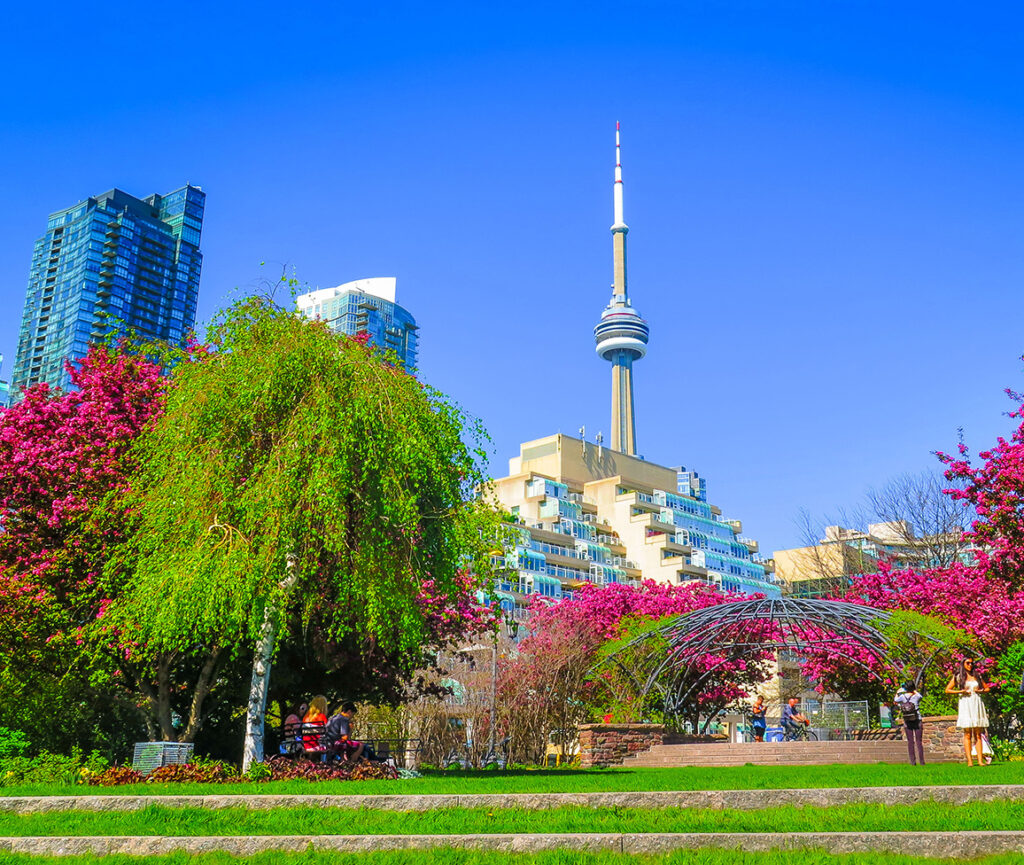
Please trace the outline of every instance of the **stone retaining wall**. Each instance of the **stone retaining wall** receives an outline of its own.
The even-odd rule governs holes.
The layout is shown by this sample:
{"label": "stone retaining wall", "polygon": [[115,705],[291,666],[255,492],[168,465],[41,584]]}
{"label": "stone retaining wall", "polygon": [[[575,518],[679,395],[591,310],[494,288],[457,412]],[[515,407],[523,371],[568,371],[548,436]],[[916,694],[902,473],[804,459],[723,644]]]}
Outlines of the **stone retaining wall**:
{"label": "stone retaining wall", "polygon": [[926,757],[943,758],[962,762],[964,758],[963,743],[963,732],[956,727],[957,718],[956,714],[946,716],[938,716],[922,717],[922,739],[925,749]]}
{"label": "stone retaining wall", "polygon": [[519,808],[533,811],[573,805],[594,808],[683,808],[757,810],[783,805],[824,807],[854,803],[910,805],[922,802],[940,802],[956,806],[971,802],[1024,801],[1024,785],[982,785],[966,784],[941,786],[820,788],[625,792],[547,793],[364,795],[289,794],[127,795],[96,795],[28,797],[0,797],[0,812],[28,814],[74,811],[136,811],[147,807],[263,810],[302,807],[364,809],[417,812],[457,808]]}
{"label": "stone retaining wall", "polygon": [[584,724],[579,727],[579,745],[580,763],[582,768],[601,767],[622,764],[626,758],[648,750],[665,742],[665,725],[649,724]]}

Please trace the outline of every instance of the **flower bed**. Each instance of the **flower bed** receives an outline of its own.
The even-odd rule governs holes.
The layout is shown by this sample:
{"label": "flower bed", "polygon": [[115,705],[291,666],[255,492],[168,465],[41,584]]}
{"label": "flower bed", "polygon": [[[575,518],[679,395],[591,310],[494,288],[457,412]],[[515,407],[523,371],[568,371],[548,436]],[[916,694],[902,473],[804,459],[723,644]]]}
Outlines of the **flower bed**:
{"label": "flower bed", "polygon": [[241,774],[233,765],[218,761],[166,765],[145,776],[130,767],[111,767],[101,772],[84,775],[86,785],[107,787],[146,783],[188,783],[223,784],[298,780],[311,781],[330,781],[393,780],[399,777],[398,771],[392,766],[364,761],[354,765],[346,763],[322,763],[305,760],[290,760],[275,758],[266,763],[255,764],[248,774]]}

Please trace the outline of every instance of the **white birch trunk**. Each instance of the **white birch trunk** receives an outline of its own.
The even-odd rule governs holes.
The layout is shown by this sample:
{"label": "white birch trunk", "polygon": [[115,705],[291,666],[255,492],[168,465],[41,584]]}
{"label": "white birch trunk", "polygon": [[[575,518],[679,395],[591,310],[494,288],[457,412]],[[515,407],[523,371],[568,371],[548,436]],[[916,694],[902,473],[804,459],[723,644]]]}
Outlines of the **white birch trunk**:
{"label": "white birch trunk", "polygon": [[[276,640],[276,611],[269,607],[265,612],[265,618],[255,648],[246,723],[246,733],[244,742],[242,772],[247,772],[252,763],[261,763],[264,759],[264,725],[266,704],[271,668],[271,662]],[[279,584],[286,597],[296,581],[296,557],[289,553],[286,557],[286,578]]]}

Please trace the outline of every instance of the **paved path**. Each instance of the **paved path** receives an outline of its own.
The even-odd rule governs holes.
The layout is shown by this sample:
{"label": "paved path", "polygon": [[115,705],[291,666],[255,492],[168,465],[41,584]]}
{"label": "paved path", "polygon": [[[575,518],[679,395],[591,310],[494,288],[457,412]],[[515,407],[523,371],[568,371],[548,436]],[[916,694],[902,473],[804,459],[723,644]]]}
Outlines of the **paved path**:
{"label": "paved path", "polygon": [[979,801],[1024,800],[1024,785],[951,785],[946,786],[834,788],[761,790],[621,792],[478,794],[456,795],[241,795],[237,794],[144,796],[98,795],[33,797],[0,797],[0,811],[23,813],[84,810],[93,811],[132,811],[151,806],[219,809],[237,807],[258,810],[292,807],[371,809],[394,811],[426,811],[443,808],[520,808],[536,810],[572,805],[587,807],[663,808],[672,807],[753,810],[788,804],[826,806],[850,803],[873,803],[905,805],[928,801],[956,804]]}
{"label": "paved path", "polygon": [[0,838],[0,852],[56,856],[94,854],[160,855],[182,850],[190,854],[221,850],[239,856],[268,851],[304,851],[308,849],[353,852],[440,847],[481,849],[514,852],[532,852],[562,848],[577,850],[606,850],[625,853],[659,853],[681,849],[720,848],[748,851],[814,849],[834,853],[885,851],[928,857],[971,858],[1002,853],[1024,852],[1024,832],[910,832],[870,833],[856,832],[768,833],[534,834],[297,836],[197,837],[129,836]]}

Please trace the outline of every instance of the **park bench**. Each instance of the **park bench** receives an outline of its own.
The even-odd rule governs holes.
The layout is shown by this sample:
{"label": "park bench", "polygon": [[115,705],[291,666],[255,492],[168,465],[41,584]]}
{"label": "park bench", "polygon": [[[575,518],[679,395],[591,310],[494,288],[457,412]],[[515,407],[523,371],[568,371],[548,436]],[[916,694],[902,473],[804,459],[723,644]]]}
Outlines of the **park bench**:
{"label": "park bench", "polygon": [[[282,730],[281,752],[283,756],[291,758],[321,759],[337,755],[338,751],[335,746],[328,738],[325,725],[304,723],[285,725]],[[417,739],[379,738],[363,738],[356,736],[357,741],[364,742],[376,762],[395,764],[399,756],[407,765],[410,756],[418,754],[421,749],[421,741]]]}
{"label": "park bench", "polygon": [[300,723],[285,724],[282,730],[282,737],[280,751],[283,756],[296,758],[301,757],[320,757],[330,751],[325,726],[321,724]]}
{"label": "park bench", "polygon": [[358,739],[364,741],[374,754],[377,762],[388,763],[398,768],[400,760],[403,767],[407,767],[418,762],[416,758],[422,751],[422,741],[418,739],[411,739],[376,737],[374,738]]}

